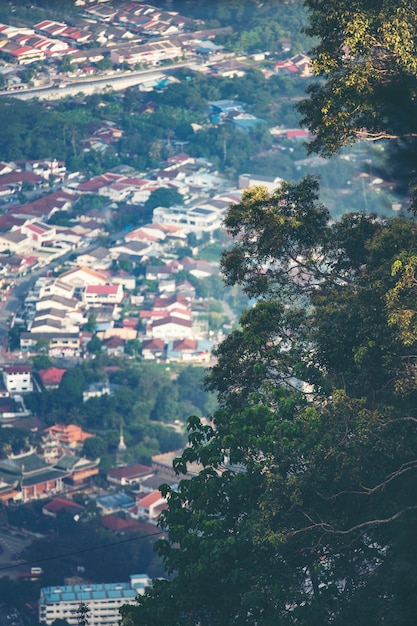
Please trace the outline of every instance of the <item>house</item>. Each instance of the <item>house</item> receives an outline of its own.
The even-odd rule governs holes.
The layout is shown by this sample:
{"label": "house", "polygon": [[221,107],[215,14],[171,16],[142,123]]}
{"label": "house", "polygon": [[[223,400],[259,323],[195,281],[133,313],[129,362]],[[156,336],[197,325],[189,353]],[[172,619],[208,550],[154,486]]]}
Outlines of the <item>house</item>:
{"label": "house", "polygon": [[169,316],[153,322],[151,326],[150,334],[155,338],[158,338],[166,340],[174,338],[192,337],[192,321],[190,320],[183,319],[169,315]]}
{"label": "house", "polygon": [[54,309],[66,311],[72,311],[77,310],[80,304],[79,301],[74,298],[57,295],[46,295],[41,297],[35,306],[36,311],[41,311],[47,309]]}
{"label": "house", "polygon": [[51,194],[47,194],[32,202],[19,206],[18,212],[25,219],[32,219],[47,220],[55,211],[68,211],[80,196],[77,194],[71,193],[61,190]]}
{"label": "house", "polygon": [[62,321],[52,317],[46,317],[38,320],[35,319],[31,324],[29,329],[31,333],[58,333],[56,334],[65,333],[69,333],[78,332],[78,327],[65,322],[66,320]]}
{"label": "house", "polygon": [[118,486],[135,485],[141,483],[155,474],[151,467],[140,464],[134,464],[129,466],[112,469],[107,472],[106,477],[109,482]]}
{"label": "house", "polygon": [[56,231],[55,227],[47,225],[36,219],[26,220],[22,226],[15,230],[27,236],[33,244],[34,248],[40,247],[55,240],[56,235]]}
{"label": "house", "polygon": [[47,319],[52,319],[58,322],[62,323],[66,316],[66,312],[64,309],[54,308],[44,308],[35,312],[34,322],[38,322],[42,320],[43,321]]}
{"label": "house", "polygon": [[78,256],[76,262],[79,267],[86,267],[90,269],[100,270],[104,270],[110,267],[112,261],[110,257],[109,250],[102,246],[98,246],[89,252]]}
{"label": "house", "polygon": [[241,112],[246,108],[247,104],[236,100],[224,99],[225,100],[212,101],[209,103],[212,109],[213,113],[221,116],[225,116],[231,113],[236,111]]}
{"label": "house", "polygon": [[104,395],[108,395],[111,393],[110,388],[108,383],[104,382],[96,382],[89,385],[88,389],[83,392],[83,400],[84,402],[91,398],[96,397],[100,397]]}
{"label": "house", "polygon": [[165,497],[163,497],[160,491],[157,490],[138,498],[136,505],[136,512],[131,516],[151,521],[156,521],[161,511],[160,505],[164,505],[164,508],[167,508],[167,502]]}
{"label": "house", "polygon": [[125,340],[119,337],[114,336],[103,340],[102,343],[102,350],[108,354],[114,356],[121,356],[125,353],[124,347],[125,349]]}
{"label": "house", "polygon": [[211,357],[212,343],[208,340],[184,339],[169,341],[167,345],[166,358],[167,362],[189,362],[208,363]]}
{"label": "house", "polygon": [[204,233],[211,233],[221,228],[223,224],[224,217],[221,212],[208,207],[200,206],[173,206],[168,208],[162,207],[156,207],[153,212],[153,222],[167,225],[180,226],[184,234],[193,233],[200,239]]}
{"label": "house", "polygon": [[133,291],[136,286],[136,277],[128,272],[124,270],[117,270],[111,274],[111,283],[114,285],[120,285],[123,290]]}
{"label": "house", "polygon": [[169,312],[175,310],[179,310],[188,311],[188,301],[184,297],[180,295],[175,294],[169,297],[156,297],[153,304],[155,310],[161,310]]}
{"label": "house", "polygon": [[116,337],[124,341],[132,340],[137,338],[137,330],[133,328],[129,327],[123,327],[121,328],[107,328],[106,330],[97,332],[97,336],[103,341],[107,340],[113,337]]}
{"label": "house", "polygon": [[3,367],[3,380],[6,388],[9,393],[27,393],[33,391],[33,386],[31,378],[31,372],[29,367],[25,365],[13,365]]}
{"label": "house", "polygon": [[238,185],[240,189],[244,189],[256,186],[262,186],[266,187],[269,193],[273,193],[273,191],[283,183],[283,179],[276,177],[257,175],[253,175],[246,173],[240,175]]}
{"label": "house", "polygon": [[53,296],[60,296],[68,299],[72,298],[74,291],[74,287],[71,285],[69,285],[62,281],[58,278],[53,281],[49,281],[45,284],[41,284],[39,290],[36,300],[38,300],[50,295]]}
{"label": "house", "polygon": [[257,128],[260,124],[266,124],[265,120],[262,119],[250,114],[246,113],[242,113],[233,117],[232,121],[233,125],[236,129],[240,130],[246,133],[248,133],[252,130]]}
{"label": "house", "polygon": [[54,389],[58,388],[61,382],[63,376],[67,370],[62,368],[51,367],[44,369],[38,370],[37,374],[42,384],[45,389]]}
{"label": "house", "polygon": [[78,267],[60,275],[60,280],[64,283],[72,286],[76,289],[84,289],[88,285],[105,285],[107,281],[106,276],[96,271],[86,267]]}
{"label": "house", "polygon": [[175,289],[175,290],[177,294],[182,296],[188,300],[194,300],[196,296],[196,292],[195,288],[189,281],[185,280],[176,284]]}
{"label": "house", "polygon": [[174,274],[178,272],[178,268],[175,267],[169,264],[164,265],[157,265],[159,266],[151,265],[146,265],[146,280],[155,280],[159,281],[168,279]]}
{"label": "house", "polygon": [[123,300],[124,296],[123,288],[121,284],[116,285],[87,285],[83,294],[83,302],[88,305],[99,304],[121,304]]}
{"label": "house", "polygon": [[219,269],[218,265],[213,264],[203,259],[199,260],[195,260],[189,257],[184,257],[181,261],[185,270],[191,274],[198,278],[205,278],[211,276],[219,275]]}
{"label": "house", "polygon": [[103,512],[103,514],[108,514],[113,513],[117,511],[126,511],[131,508],[136,504],[135,500],[129,495],[121,491],[118,492],[98,497],[96,500],[97,504]]}
{"label": "house", "polygon": [[143,340],[141,349],[142,353],[142,358],[145,360],[158,360],[163,358],[165,353],[165,341],[162,339],[158,339],[147,339]]}
{"label": "house", "polygon": [[25,235],[16,231],[11,232],[3,233],[0,234],[0,253],[7,251],[13,253],[22,254],[31,250],[32,246],[30,239]]}
{"label": "house", "polygon": [[29,331],[32,333],[73,333],[78,332],[78,326],[71,322],[64,311],[57,310],[54,312],[49,311],[45,314],[41,313],[39,318],[36,316],[29,326]]}
{"label": "house", "polygon": [[[106,529],[117,534],[124,535],[128,533],[139,532],[143,531],[143,525],[137,521],[131,518],[124,519],[118,515],[112,514],[107,515],[102,515],[101,520],[102,526]],[[155,528],[151,527],[150,529],[146,531],[146,534],[150,534],[151,532],[155,532]]]}
{"label": "house", "polygon": [[33,351],[37,351],[39,342],[45,342],[48,347],[48,355],[52,357],[54,356],[63,357],[76,357],[81,355],[81,344],[79,332],[75,333],[61,332],[49,332],[45,333],[37,332],[23,332],[20,337],[21,349],[28,352]]}
{"label": "house", "polygon": [[124,258],[134,260],[141,263],[143,257],[147,255],[154,250],[154,246],[146,242],[133,240],[125,243],[114,246],[109,249],[110,254],[112,259],[117,259],[124,255]]}
{"label": "house", "polygon": [[49,502],[42,507],[42,512],[43,514],[51,517],[56,518],[60,511],[66,511],[71,514],[73,518],[77,517],[83,511],[84,507],[70,500],[62,498],[55,498]]}

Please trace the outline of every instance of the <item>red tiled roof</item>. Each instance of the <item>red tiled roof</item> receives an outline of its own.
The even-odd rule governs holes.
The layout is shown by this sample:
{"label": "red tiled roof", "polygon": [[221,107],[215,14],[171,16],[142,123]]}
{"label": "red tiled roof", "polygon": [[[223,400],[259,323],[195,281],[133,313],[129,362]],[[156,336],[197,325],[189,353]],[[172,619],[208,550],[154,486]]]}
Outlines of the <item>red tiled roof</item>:
{"label": "red tiled roof", "polygon": [[62,510],[79,511],[84,510],[82,506],[72,501],[64,499],[59,498],[55,498],[48,503],[43,506],[43,510],[44,509],[51,513],[56,513]]}
{"label": "red tiled roof", "polygon": [[142,350],[164,350],[165,346],[165,342],[163,339],[153,338],[155,339],[144,340],[142,344]]}
{"label": "red tiled roof", "polygon": [[160,492],[159,491],[155,491],[151,493],[140,499],[138,497],[137,501],[137,505],[143,507],[148,507],[154,504],[160,500],[161,500],[162,496]]}
{"label": "red tiled roof", "polygon": [[108,471],[107,474],[109,476],[120,479],[125,478],[136,478],[150,474],[154,473],[151,467],[140,464],[134,464],[129,466],[118,468],[113,469]]}
{"label": "red tiled roof", "polygon": [[9,366],[5,366],[3,369],[5,373],[10,374],[25,374],[30,373],[30,369],[28,366],[24,365],[13,365]]}
{"label": "red tiled roof", "polygon": [[113,294],[117,294],[119,290],[119,286],[117,285],[88,285],[85,290],[86,295],[87,294],[96,294],[100,295]]}
{"label": "red tiled roof", "polygon": [[[105,528],[114,532],[138,532],[142,530],[142,525],[135,520],[131,519],[124,519],[116,515],[109,514],[102,516],[101,520],[102,524]],[[155,532],[158,532],[153,525],[151,529]]]}
{"label": "red tiled roof", "polygon": [[38,374],[42,381],[45,386],[57,384],[61,382],[63,376],[67,370],[54,367],[49,368],[41,370],[39,369]]}
{"label": "red tiled roof", "polygon": [[178,351],[185,350],[196,350],[198,345],[198,341],[194,339],[189,339],[185,338],[187,339],[175,340],[174,339],[173,345],[173,349]]}
{"label": "red tiled roof", "polygon": [[160,326],[166,326],[170,324],[176,324],[176,325],[185,327],[190,328],[192,327],[192,322],[189,320],[187,320],[169,315],[168,317],[157,320],[153,323],[153,327]]}

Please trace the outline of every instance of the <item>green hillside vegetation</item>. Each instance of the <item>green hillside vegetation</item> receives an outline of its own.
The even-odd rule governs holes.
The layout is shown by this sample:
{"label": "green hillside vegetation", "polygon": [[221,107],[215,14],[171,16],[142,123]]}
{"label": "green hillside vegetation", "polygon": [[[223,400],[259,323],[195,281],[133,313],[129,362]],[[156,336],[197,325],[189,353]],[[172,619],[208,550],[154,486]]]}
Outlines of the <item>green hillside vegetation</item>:
{"label": "green hillside vegetation", "polygon": [[[414,534],[416,522],[416,309],[417,226],[412,214],[387,220],[362,212],[351,212],[335,223],[320,200],[318,180],[309,176],[296,183],[286,183],[270,195],[262,188],[249,189],[230,210],[225,222],[236,241],[223,256],[222,265],[227,285],[238,285],[257,303],[241,315],[240,328],[230,334],[217,350],[218,363],[208,372],[206,387],[217,395],[219,407],[210,426],[193,417],[188,420],[190,446],[175,465],[180,477],[188,462],[199,461],[204,468],[196,478],[181,481],[177,490],[165,487],[170,506],[159,521],[169,535],[156,546],[172,579],[156,581],[137,606],[124,608],[124,626],[161,624],[165,626],[282,625],[412,625],[417,611],[416,544]],[[412,4],[403,0],[325,3],[305,0],[310,11],[311,35],[318,37],[316,69],[324,78],[311,89],[311,98],[300,106],[306,122],[316,136],[310,148],[327,156],[359,138],[389,138],[398,153],[406,142],[408,179],[413,179],[415,156],[417,12]]]}
{"label": "green hillside vegetation", "polygon": [[[102,457],[104,466],[113,465],[122,424],[127,446],[126,461],[149,463],[152,455],[178,449],[184,445],[184,436],[167,425],[177,420],[183,422],[191,414],[204,416],[212,412],[216,405],[214,398],[204,390],[202,384],[203,368],[188,366],[169,369],[150,363],[132,361],[130,365],[120,362],[114,373],[110,374],[111,394],[92,398],[83,403],[83,392],[91,382],[103,380],[102,357],[98,356],[94,361],[70,369],[64,376],[58,389],[40,393],[34,392],[28,396],[26,403],[29,408],[49,425],[56,423],[75,423],[98,436],[93,441],[87,440],[84,452],[88,458]],[[3,445],[12,445],[16,452],[19,446],[23,447],[25,442],[22,436],[7,434]]]}

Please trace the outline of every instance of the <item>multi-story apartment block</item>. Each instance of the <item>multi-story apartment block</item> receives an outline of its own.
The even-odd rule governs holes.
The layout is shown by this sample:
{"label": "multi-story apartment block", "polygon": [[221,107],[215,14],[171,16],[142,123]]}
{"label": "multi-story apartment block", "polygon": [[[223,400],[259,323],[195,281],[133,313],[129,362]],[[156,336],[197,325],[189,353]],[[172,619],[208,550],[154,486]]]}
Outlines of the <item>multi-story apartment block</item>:
{"label": "multi-story apartment block", "polygon": [[128,604],[135,604],[136,595],[143,595],[147,587],[151,585],[151,580],[146,574],[130,575],[130,582],[68,585],[42,588],[39,603],[39,622],[50,625],[57,619],[65,619],[71,626],[79,623],[77,611],[81,603],[89,608],[88,621],[90,626],[113,626],[119,622],[120,618],[119,610],[121,606]]}

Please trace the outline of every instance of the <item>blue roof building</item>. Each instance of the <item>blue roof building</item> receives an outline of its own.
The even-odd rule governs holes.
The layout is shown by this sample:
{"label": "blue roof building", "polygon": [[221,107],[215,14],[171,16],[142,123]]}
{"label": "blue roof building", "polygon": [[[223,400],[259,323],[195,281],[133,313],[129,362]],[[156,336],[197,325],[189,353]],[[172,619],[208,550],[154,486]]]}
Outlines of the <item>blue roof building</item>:
{"label": "blue roof building", "polygon": [[76,585],[67,585],[42,588],[39,603],[39,622],[51,625],[55,619],[65,619],[70,625],[78,625],[78,610],[80,603],[85,603],[89,610],[88,620],[90,626],[113,626],[119,622],[120,618],[119,610],[121,606],[128,604],[134,604],[137,595],[143,595],[147,587],[151,586],[151,580],[147,574],[138,574],[130,576],[130,582],[114,583],[100,583]]}
{"label": "blue roof building", "polygon": [[223,99],[225,100],[211,101],[210,104],[212,108],[212,112],[215,114],[219,114],[228,115],[228,114],[236,111],[240,112],[244,111],[244,110],[247,105],[244,103],[236,100],[228,99]]}

